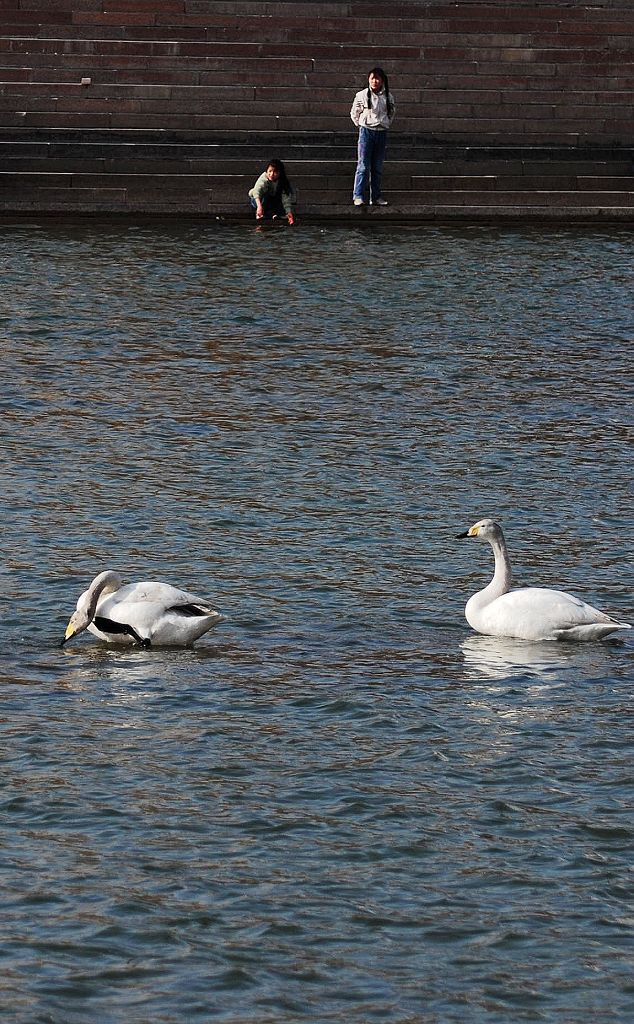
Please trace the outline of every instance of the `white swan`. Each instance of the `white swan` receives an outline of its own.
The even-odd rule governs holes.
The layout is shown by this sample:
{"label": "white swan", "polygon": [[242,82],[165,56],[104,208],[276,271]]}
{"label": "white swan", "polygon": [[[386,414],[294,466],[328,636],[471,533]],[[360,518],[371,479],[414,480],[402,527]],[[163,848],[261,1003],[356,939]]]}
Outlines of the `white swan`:
{"label": "white swan", "polygon": [[593,640],[602,638],[617,630],[630,629],[630,624],[618,621],[568,593],[551,589],[532,587],[512,590],[511,566],[502,529],[493,519],[486,518],[477,522],[466,531],[457,535],[486,541],[492,546],[495,559],[495,569],[493,578],[486,588],[472,596],[466,604],[465,615],[468,622],[477,632],[489,635],[510,637],[527,640]]}
{"label": "white swan", "polygon": [[152,581],[140,582],[123,586],[120,576],[115,571],[107,570],[95,577],[89,587],[81,596],[67,626],[62,646],[74,636],[87,629],[102,640],[117,644],[139,643],[142,647],[191,644],[224,618],[205,600],[165,583]]}

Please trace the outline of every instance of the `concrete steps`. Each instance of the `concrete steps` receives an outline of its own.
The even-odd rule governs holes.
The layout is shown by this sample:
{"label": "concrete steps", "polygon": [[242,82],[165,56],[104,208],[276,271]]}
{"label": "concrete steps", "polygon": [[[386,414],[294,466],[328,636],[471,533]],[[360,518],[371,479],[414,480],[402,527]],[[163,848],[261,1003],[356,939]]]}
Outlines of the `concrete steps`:
{"label": "concrete steps", "polygon": [[292,129],[341,130],[348,122],[350,98],[368,66],[380,60],[388,68],[399,98],[399,130],[476,143],[510,139],[556,144],[611,143],[629,137],[629,99],[634,83],[634,11],[611,3],[566,5],[555,0],[515,5],[492,2],[415,2],[386,6],[373,0],[346,3],[272,2],[210,3],[199,0],[47,0],[3,0],[0,28],[0,126],[81,127],[154,127],[240,130],[251,125],[283,131]]}
{"label": "concrete steps", "polygon": [[394,135],[383,181],[391,205],[386,210],[356,210],[349,205],[354,161],[354,140],[350,135],[297,133],[289,134],[246,132],[241,137],[144,131],[139,132],[77,131],[62,134],[49,130],[38,131],[15,130],[0,137],[0,211],[6,213],[40,212],[193,213],[236,219],[249,217],[246,193],[262,168],[261,152],[281,153],[300,196],[300,217],[306,221],[331,219],[357,220],[366,215],[391,219],[424,219],[462,217],[471,210],[479,218],[508,219],[522,213],[527,217],[625,219],[634,216],[634,177],[629,156],[622,152],[596,154],[539,148],[503,147],[477,148],[426,142],[416,137]]}
{"label": "concrete steps", "polygon": [[[236,3],[195,0],[0,0],[0,212],[192,213],[234,218],[247,216],[245,193],[270,156],[282,157],[300,194],[300,216],[306,219],[428,219],[436,216],[504,219],[511,216],[634,219],[630,98],[634,84],[634,8],[625,0],[572,4],[567,0],[434,0],[399,0],[388,5],[372,0],[240,0]],[[399,113],[390,141],[383,183],[391,205],[385,209],[355,210],[349,202],[355,159],[355,133],[348,117],[352,96],[364,83],[366,70],[377,62],[388,69]]]}

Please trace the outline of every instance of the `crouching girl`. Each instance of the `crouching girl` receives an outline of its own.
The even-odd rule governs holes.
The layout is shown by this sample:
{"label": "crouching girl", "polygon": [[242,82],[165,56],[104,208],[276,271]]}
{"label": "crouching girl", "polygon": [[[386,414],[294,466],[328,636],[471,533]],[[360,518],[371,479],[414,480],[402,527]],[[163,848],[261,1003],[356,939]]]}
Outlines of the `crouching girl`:
{"label": "crouching girl", "polygon": [[289,225],[293,225],[295,220],[296,194],[286,174],[283,162],[278,159],[270,159],[265,171],[261,174],[248,194],[257,220],[285,217]]}

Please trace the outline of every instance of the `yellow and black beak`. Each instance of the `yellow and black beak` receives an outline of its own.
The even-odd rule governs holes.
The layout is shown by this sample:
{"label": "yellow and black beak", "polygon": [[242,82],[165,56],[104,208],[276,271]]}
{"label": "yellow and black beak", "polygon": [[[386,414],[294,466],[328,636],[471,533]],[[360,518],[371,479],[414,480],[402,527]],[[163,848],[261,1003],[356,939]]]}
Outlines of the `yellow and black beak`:
{"label": "yellow and black beak", "polygon": [[479,532],[479,526],[472,526],[467,530],[456,535],[458,539],[473,537],[477,536]]}
{"label": "yellow and black beak", "polygon": [[60,643],[60,647],[63,647],[67,641],[68,641],[75,635],[76,631],[75,627],[71,619],[67,625],[64,637]]}

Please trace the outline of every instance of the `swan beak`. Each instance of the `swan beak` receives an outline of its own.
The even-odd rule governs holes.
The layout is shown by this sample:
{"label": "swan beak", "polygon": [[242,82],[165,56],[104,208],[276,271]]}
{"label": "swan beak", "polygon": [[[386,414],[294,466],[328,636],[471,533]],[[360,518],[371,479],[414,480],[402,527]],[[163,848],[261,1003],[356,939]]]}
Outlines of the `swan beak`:
{"label": "swan beak", "polygon": [[71,639],[77,632],[74,624],[72,618],[71,619],[66,628],[64,637],[60,643],[60,647],[63,647],[67,641]]}
{"label": "swan beak", "polygon": [[457,538],[462,539],[462,538],[477,537],[479,533],[479,528],[476,524],[467,530],[456,535]]}

